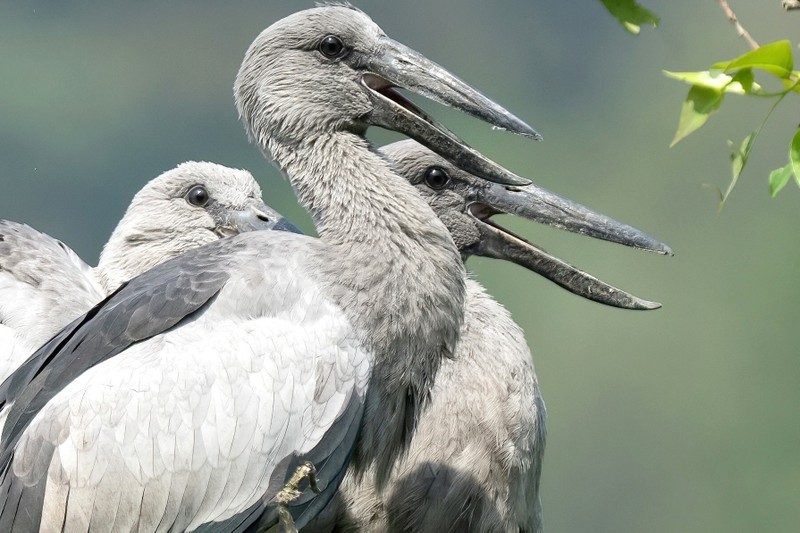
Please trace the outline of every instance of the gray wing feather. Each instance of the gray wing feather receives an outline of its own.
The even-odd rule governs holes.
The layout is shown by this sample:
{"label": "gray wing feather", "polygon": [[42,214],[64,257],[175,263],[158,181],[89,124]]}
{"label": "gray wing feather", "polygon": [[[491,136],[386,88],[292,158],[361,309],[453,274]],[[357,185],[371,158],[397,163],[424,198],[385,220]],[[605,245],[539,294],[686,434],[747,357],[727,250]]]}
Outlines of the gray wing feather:
{"label": "gray wing feather", "polygon": [[[0,531],[9,532],[29,532],[38,530],[41,517],[41,511],[46,488],[44,483],[39,483],[32,486],[24,483],[11,483],[12,476],[10,462],[4,466],[2,474],[2,482],[0,486]],[[44,443],[37,457],[32,458],[32,462],[37,462],[43,460],[49,461],[55,448],[50,443]],[[9,512],[9,508],[14,510]]]}
{"label": "gray wing feather", "polygon": [[275,470],[275,474],[264,497],[258,502],[246,510],[222,522],[207,523],[194,531],[201,533],[253,533],[266,530],[278,523],[274,499],[278,493],[303,461],[309,461],[316,466],[319,494],[312,492],[306,480],[300,486],[302,492],[299,498],[288,506],[298,528],[302,528],[326,506],[335,494],[347,470],[358,435],[365,401],[352,391],[345,407],[317,445],[306,454],[298,455],[293,454],[283,459]]}
{"label": "gray wing feather", "polygon": [[166,262],[128,282],[84,315],[74,321],[49,342],[34,353],[24,365],[0,386],[0,407],[12,404],[3,430],[0,465],[6,466],[11,456],[14,446],[29,422],[49,400],[80,374],[136,343],[166,331],[201,311],[223,287],[229,276],[227,271],[216,259],[220,248],[226,248],[230,243],[220,240]]}
{"label": "gray wing feather", "polygon": [[33,306],[30,301],[21,302],[12,309],[4,309],[5,305],[0,305],[0,322],[16,329],[26,327],[25,336],[33,345],[40,345],[54,334],[66,320],[76,317],[104,296],[105,292],[96,280],[92,269],[67,246],[60,241],[25,224],[0,219],[0,271],[9,274],[16,282],[4,286],[2,296],[5,303],[14,299],[16,295],[6,291],[18,292],[24,287],[36,292],[25,293],[28,298],[33,294],[38,301]]}
{"label": "gray wing feather", "polygon": [[24,224],[0,220],[0,379],[6,378],[36,348],[46,342],[70,320],[76,318],[105,296],[106,292],[96,279],[93,269],[86,264],[68,247],[61,242]]}
{"label": "gray wing feather", "polygon": [[287,472],[284,483],[288,480],[302,461],[309,460],[316,468],[320,494],[314,494],[304,482],[304,490],[300,497],[288,506],[298,528],[302,528],[324,508],[333,497],[345,474],[358,436],[364,408],[363,399],[353,394],[349,400],[346,409],[328,430],[321,441],[307,454],[295,458]]}

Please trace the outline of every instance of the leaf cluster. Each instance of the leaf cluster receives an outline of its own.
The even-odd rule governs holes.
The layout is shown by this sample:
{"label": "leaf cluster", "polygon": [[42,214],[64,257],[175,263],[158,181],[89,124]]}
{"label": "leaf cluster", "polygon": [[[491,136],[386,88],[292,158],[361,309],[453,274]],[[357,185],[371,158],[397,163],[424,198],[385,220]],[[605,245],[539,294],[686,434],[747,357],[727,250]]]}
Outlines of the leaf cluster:
{"label": "leaf cluster", "polygon": [[[715,63],[708,70],[692,72],[676,72],[664,71],[665,76],[685,82],[691,86],[682,107],[677,130],[671,144],[673,146],[705,124],[712,113],[719,109],[727,94],[773,99],[774,103],[760,125],[737,145],[730,140],[732,169],[732,180],[725,191],[718,189],[721,206],[727,200],[747,163],[756,139],[774,110],[789,93],[800,94],[800,71],[794,70],[791,44],[787,39],[762,46],[732,60]],[[800,125],[790,144],[787,164],[771,172],[768,179],[771,196],[775,196],[788,183],[792,176],[800,187]],[[757,73],[760,78],[765,76],[779,81],[783,89],[770,92],[755,80]]]}

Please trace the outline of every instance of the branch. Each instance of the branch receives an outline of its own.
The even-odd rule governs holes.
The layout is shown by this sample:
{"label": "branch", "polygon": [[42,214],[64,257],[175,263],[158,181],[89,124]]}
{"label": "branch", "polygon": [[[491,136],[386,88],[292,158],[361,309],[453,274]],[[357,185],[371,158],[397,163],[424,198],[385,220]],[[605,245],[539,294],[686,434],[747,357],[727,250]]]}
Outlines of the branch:
{"label": "branch", "polygon": [[[729,20],[734,26],[738,34],[746,40],[751,49],[755,50],[755,49],[759,48],[759,45],[741,24],[736,15],[730,7],[727,0],[717,0],[720,6]],[[784,6],[786,6],[787,2],[798,3],[798,0],[784,0]]]}

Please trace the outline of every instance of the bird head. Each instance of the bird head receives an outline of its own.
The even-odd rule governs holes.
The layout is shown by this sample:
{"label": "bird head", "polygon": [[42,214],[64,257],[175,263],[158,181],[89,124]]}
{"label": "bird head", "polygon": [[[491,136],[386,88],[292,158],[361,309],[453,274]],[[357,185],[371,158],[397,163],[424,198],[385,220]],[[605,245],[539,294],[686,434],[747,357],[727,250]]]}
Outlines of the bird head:
{"label": "bird head", "polygon": [[248,231],[272,229],[300,232],[293,225],[263,202],[260,186],[249,172],[206,162],[186,162],[148,182],[136,195],[105,246],[98,267],[105,286],[112,288],[163,261],[181,254],[190,249],[225,237]]}
{"label": "bird head", "polygon": [[539,133],[511,113],[429,59],[389,37],[364,13],[350,6],[328,5],[295,13],[271,25],[257,37],[248,50],[239,71],[234,88],[237,107],[250,136],[269,154],[269,140],[278,140],[284,146],[291,146],[331,131],[348,131],[361,135],[371,124],[400,132],[418,141],[457,165],[489,180],[514,185],[523,185],[529,182],[485,158],[424,112],[401,93],[401,89],[456,108],[502,129],[537,139]]}
{"label": "bird head", "polygon": [[534,271],[568,290],[585,298],[612,306],[633,309],[655,309],[661,304],[643,300],[605,283],[553,256],[492,220],[493,215],[512,214],[558,228],[631,247],[663,254],[671,254],[669,247],[640,231],[534,185],[512,186],[489,182],[459,168],[416,142],[408,140],[384,146],[381,150],[392,163],[396,171],[411,182],[447,227],[464,258],[475,255],[511,261]]}

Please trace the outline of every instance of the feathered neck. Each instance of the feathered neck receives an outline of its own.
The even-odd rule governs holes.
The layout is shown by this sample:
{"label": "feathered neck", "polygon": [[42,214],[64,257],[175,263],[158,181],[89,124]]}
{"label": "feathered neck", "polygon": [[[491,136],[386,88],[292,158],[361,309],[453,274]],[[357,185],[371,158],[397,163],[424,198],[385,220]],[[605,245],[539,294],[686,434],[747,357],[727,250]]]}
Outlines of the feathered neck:
{"label": "feathered neck", "polygon": [[375,460],[378,483],[382,482],[412,435],[419,409],[424,403],[442,359],[452,353],[463,317],[465,273],[461,257],[448,231],[415,189],[403,178],[394,172],[387,161],[361,137],[351,133],[340,132],[307,138],[301,144],[288,147],[275,142],[262,147],[288,176],[300,202],[311,213],[324,246],[315,267],[331,294],[355,325],[362,328],[363,342],[372,350],[374,362],[359,445],[354,457],[354,466],[361,471]]}

